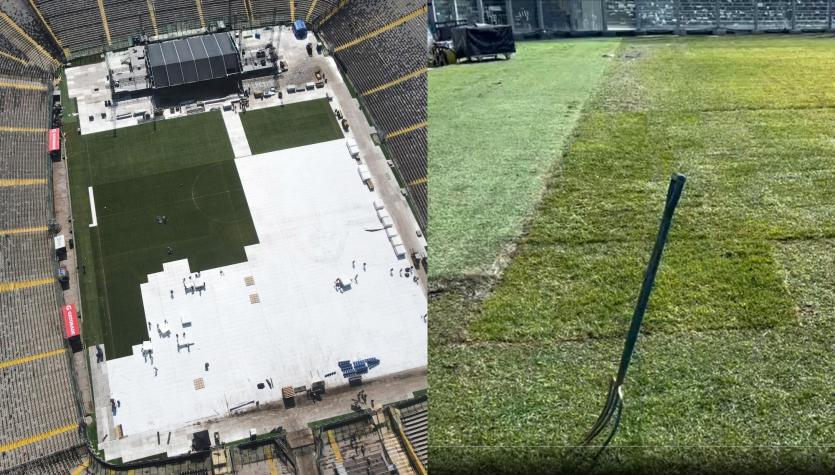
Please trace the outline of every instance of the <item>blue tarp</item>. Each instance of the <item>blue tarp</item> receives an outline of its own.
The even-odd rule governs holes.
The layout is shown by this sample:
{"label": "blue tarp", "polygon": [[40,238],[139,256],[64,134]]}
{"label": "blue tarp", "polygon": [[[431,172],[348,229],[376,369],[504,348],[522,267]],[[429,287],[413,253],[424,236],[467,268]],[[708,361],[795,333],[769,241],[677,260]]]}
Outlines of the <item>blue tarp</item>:
{"label": "blue tarp", "polygon": [[307,35],[307,29],[304,20],[298,19],[293,23],[293,31],[296,37],[301,40],[306,39]]}

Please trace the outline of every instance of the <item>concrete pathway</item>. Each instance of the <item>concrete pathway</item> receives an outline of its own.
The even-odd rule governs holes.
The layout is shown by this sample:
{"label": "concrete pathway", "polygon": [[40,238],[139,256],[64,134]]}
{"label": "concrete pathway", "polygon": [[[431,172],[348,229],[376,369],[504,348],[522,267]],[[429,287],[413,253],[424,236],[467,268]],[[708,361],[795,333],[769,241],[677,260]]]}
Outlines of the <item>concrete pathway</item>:
{"label": "concrete pathway", "polygon": [[[344,82],[340,81],[329,81],[328,85],[335,99],[349,123],[351,131],[348,135],[353,136],[360,150],[360,156],[367,164],[377,191],[381,197],[403,241],[406,252],[410,255],[413,250],[425,250],[424,245],[417,233],[419,227],[381,148],[374,144],[371,135],[375,130],[368,122],[357,100],[353,98]],[[328,78],[341,77],[333,57],[317,57]],[[428,287],[425,269],[415,268],[425,294]]]}
{"label": "concrete pathway", "polygon": [[240,117],[236,111],[223,111],[222,116],[233,150],[235,158],[247,157],[252,155],[244,129]]}
{"label": "concrete pathway", "polygon": [[321,402],[315,403],[303,397],[298,398],[296,407],[286,410],[282,403],[262,405],[257,409],[227,417],[200,421],[170,432],[150,431],[125,437],[111,442],[110,438],[98,446],[106,452],[106,459],[122,458],[125,462],[167,451],[169,456],[188,452],[194,432],[207,429],[211,435],[218,431],[221,442],[228,442],[247,438],[250,427],[256,429],[257,433],[262,434],[280,426],[289,433],[305,429],[309,423],[346,414],[352,412],[351,403],[361,389],[365,391],[369,405],[373,399],[375,407],[411,398],[414,392],[428,387],[426,368],[364,382],[361,388],[343,387],[325,394]]}
{"label": "concrete pathway", "polygon": [[[61,226],[61,233],[69,239],[74,238],[74,226],[70,210],[71,195],[69,190],[67,161],[65,159],[52,164],[53,189],[53,209],[56,222]],[[83,416],[88,416],[93,412],[94,406],[89,375],[86,364],[84,352],[78,352],[73,355],[73,365],[74,377],[80,391]],[[67,247],[67,256],[64,262],[69,274],[69,283],[62,293],[64,304],[74,304],[79,314],[83,317],[79,286],[80,286],[78,273],[81,266],[77,260],[76,251],[73,245],[73,248]]]}

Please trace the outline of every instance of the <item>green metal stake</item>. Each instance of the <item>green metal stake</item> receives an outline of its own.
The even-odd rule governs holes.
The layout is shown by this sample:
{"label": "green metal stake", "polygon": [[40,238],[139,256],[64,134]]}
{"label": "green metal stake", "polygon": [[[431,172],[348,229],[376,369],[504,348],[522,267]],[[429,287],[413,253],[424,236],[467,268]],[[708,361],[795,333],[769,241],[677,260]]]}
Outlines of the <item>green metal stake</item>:
{"label": "green metal stake", "polygon": [[668,190],[664,212],[656,240],[644,278],[642,286],[626,339],[624,348],[617,375],[611,382],[603,410],[596,422],[582,443],[583,446],[589,446],[615,416],[613,427],[608,437],[601,445],[597,455],[608,445],[618,428],[623,408],[623,386],[652,290],[675,210],[686,182],[686,177],[679,174],[672,176]]}

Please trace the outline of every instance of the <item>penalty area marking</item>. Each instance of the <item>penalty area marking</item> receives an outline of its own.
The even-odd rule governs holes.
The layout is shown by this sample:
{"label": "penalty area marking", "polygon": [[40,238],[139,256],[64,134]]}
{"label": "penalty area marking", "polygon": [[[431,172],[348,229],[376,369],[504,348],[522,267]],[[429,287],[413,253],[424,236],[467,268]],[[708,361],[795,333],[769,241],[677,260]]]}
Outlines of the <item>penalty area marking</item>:
{"label": "penalty area marking", "polygon": [[88,189],[89,198],[91,210],[92,220],[91,224],[88,226],[91,228],[97,227],[97,217],[95,203],[94,195],[92,185]]}

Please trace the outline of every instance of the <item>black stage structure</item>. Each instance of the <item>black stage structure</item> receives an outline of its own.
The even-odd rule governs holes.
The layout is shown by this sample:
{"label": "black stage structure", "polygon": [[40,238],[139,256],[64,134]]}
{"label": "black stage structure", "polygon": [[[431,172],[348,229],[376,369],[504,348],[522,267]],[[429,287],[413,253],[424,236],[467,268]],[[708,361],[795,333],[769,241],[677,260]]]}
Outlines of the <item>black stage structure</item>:
{"label": "black stage structure", "polygon": [[241,74],[242,70],[239,51],[230,33],[215,33],[147,45],[147,67],[150,74],[152,88],[157,89],[218,79],[222,79]]}

